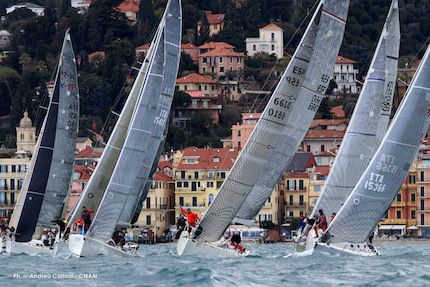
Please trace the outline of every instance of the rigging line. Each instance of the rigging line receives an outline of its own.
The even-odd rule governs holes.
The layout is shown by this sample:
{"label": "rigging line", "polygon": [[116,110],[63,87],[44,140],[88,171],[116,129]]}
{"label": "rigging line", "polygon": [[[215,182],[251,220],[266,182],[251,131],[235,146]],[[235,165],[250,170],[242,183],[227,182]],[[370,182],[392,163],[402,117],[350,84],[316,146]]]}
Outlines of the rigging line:
{"label": "rigging line", "polygon": [[[250,114],[253,110],[257,111],[265,100],[268,95],[273,93],[273,89],[276,84],[279,83],[281,76],[282,78],[283,72],[282,72],[277,76],[276,81],[274,81],[271,85],[269,91],[272,91],[272,93],[266,93],[263,98],[257,106],[255,107],[257,100],[259,97],[261,93],[259,93],[257,97],[254,99],[254,103],[253,104],[249,110]],[[314,15],[313,14],[312,12],[320,1],[316,1],[305,17],[299,25],[287,43],[283,46],[283,51],[289,46],[296,35],[308,19],[310,15]],[[278,57],[275,63],[272,68],[263,85],[260,89],[260,92],[264,91],[264,89],[270,78],[270,77],[275,69],[278,65],[279,61]]]}

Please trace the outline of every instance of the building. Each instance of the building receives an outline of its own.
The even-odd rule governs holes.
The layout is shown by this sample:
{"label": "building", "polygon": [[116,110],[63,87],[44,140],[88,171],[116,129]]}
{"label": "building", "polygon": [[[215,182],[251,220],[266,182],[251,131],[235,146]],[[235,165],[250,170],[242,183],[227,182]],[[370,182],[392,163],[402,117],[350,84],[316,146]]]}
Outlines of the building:
{"label": "building", "polygon": [[315,130],[313,131],[309,131],[304,138],[302,144],[302,148],[304,152],[310,152],[316,156],[321,155],[319,154],[324,154],[329,151],[339,148],[345,133],[345,131],[329,130]]}
{"label": "building", "polygon": [[330,170],[330,166],[316,166],[309,170],[309,176],[310,178],[308,195],[309,211],[313,210],[317,200],[321,194],[322,191]]}
{"label": "building", "polygon": [[[223,29],[224,25],[224,14],[214,14],[213,15],[211,11],[205,11],[206,16],[208,20],[209,26],[209,36],[216,34]],[[197,32],[199,32],[201,28],[202,22],[200,19],[197,23]]]}
{"label": "building", "polygon": [[176,213],[178,216],[181,212],[179,207],[189,208],[201,218],[218,192],[221,186],[231,169],[238,154],[238,149],[214,148],[198,148],[190,147],[183,150],[177,151],[174,156],[173,167],[175,171],[175,205]]}
{"label": "building", "polygon": [[241,92],[239,88],[239,81],[235,80],[229,79],[226,77],[223,79],[218,81],[218,84],[220,88],[220,93],[223,99],[223,100],[230,101],[236,101],[240,100],[241,96]]}
{"label": "building", "polygon": [[199,73],[202,74],[206,72],[210,72],[218,76],[225,75],[228,71],[240,73],[244,68],[244,54],[236,52],[231,49],[220,48],[216,48],[203,54],[198,55],[199,61]]}
{"label": "building", "polygon": [[157,171],[154,176],[152,184],[137,221],[135,224],[142,228],[151,229],[159,237],[161,237],[165,231],[170,229],[170,226],[176,224],[175,215],[175,199],[174,188],[175,184],[173,179],[165,174]]}
{"label": "building", "polygon": [[258,224],[264,221],[272,221],[275,225],[279,225],[283,222],[284,214],[283,208],[284,204],[284,192],[285,188],[283,179],[276,186],[258,214],[256,218]]}
{"label": "building", "polygon": [[235,148],[240,149],[244,147],[251,134],[259,119],[261,115],[261,113],[242,113],[242,123],[236,123],[238,124],[232,126],[232,144],[233,148]]}
{"label": "building", "polygon": [[208,96],[213,98],[218,96],[218,88],[217,81],[208,76],[200,75],[201,74],[192,73],[177,79],[175,89],[186,92],[191,91],[200,91]]}
{"label": "building", "polygon": [[344,119],[313,119],[310,126],[308,131],[323,130],[329,130],[344,131],[346,130],[348,125],[348,121]]}
{"label": "building", "polygon": [[338,85],[337,90],[340,92],[344,93],[359,94],[360,90],[359,86],[357,86],[356,82],[358,74],[358,69],[354,69],[354,66],[357,62],[354,61],[341,56],[338,56],[336,60],[333,75],[333,79],[336,83]]}
{"label": "building", "polygon": [[4,49],[5,48],[9,47],[10,42],[10,38],[11,34],[6,30],[0,30],[0,48]]}
{"label": "building", "polygon": [[78,14],[84,15],[82,14],[87,14],[90,6],[92,2],[92,0],[71,0],[71,7],[75,8],[78,10]]}
{"label": "building", "polygon": [[19,127],[16,127],[17,137],[17,153],[22,154],[29,154],[33,153],[34,148],[36,144],[36,127],[34,127],[33,128],[31,119],[28,117],[28,113],[26,110],[24,113],[24,117],[21,119]]}
{"label": "building", "polygon": [[18,199],[19,193],[23,185],[26,174],[27,169],[30,163],[30,158],[25,157],[23,158],[0,158],[0,217],[10,217],[13,211],[15,204]]}
{"label": "building", "polygon": [[275,54],[278,59],[283,57],[283,50],[284,46],[283,39],[283,29],[274,24],[271,24],[259,29],[259,38],[246,38],[245,43],[246,41],[246,47],[247,55],[252,56],[260,52],[264,52],[270,54]]}
{"label": "building", "polygon": [[65,217],[67,218],[70,213],[78,200],[81,194],[89,180],[93,172],[94,172],[95,166],[87,166],[77,165],[75,164],[72,180],[72,187],[70,191]]}
{"label": "building", "polygon": [[416,204],[416,225],[419,229],[419,234],[423,237],[430,238],[430,155],[426,152],[420,152],[418,162],[416,169],[418,177],[416,183],[417,187]]}
{"label": "building", "polygon": [[138,3],[136,0],[127,0],[123,2],[115,9],[125,14],[127,18],[131,21],[133,25],[137,22],[137,13],[139,12],[139,8]]}
{"label": "building", "polygon": [[76,148],[78,152],[79,152],[85,149],[93,147],[92,146],[93,142],[90,138],[86,137],[78,137],[76,140]]}
{"label": "building", "polygon": [[28,2],[23,2],[6,8],[6,14],[7,14],[11,13],[17,9],[21,8],[25,8],[30,10],[38,16],[44,16],[44,12],[45,8],[39,5]]}
{"label": "building", "polygon": [[311,171],[316,165],[316,163],[312,153],[296,153],[290,163],[285,173],[284,179],[285,185],[284,197],[285,213],[285,218],[288,223],[294,217],[298,217],[301,215],[305,215],[309,210],[309,198],[308,194],[310,183],[309,171]]}

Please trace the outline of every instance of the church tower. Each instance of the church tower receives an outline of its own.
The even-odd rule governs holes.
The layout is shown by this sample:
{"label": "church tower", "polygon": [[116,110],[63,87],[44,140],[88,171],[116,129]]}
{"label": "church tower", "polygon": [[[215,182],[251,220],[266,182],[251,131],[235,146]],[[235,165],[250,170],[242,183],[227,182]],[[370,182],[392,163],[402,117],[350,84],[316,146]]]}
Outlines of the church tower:
{"label": "church tower", "polygon": [[21,119],[19,127],[16,128],[17,134],[17,152],[24,153],[33,153],[34,147],[36,143],[36,127],[32,127],[32,122],[30,118],[28,117],[28,113],[26,110],[24,113],[24,117]]}

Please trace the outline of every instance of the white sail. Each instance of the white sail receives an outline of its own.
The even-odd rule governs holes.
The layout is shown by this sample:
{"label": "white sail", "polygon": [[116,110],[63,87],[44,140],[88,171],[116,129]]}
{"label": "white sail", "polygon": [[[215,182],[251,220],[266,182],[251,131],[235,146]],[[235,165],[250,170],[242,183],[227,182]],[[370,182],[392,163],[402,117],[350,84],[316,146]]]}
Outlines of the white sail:
{"label": "white sail", "polygon": [[372,231],[395,198],[407,175],[422,142],[429,128],[430,92],[430,69],[429,48],[425,54],[411,84],[407,90],[406,95],[393,120],[378,150],[354,189],[327,230],[332,242],[343,242],[360,243],[365,242]]}
{"label": "white sail", "polygon": [[73,225],[77,220],[81,218],[81,213],[84,206],[90,210],[97,210],[97,209],[104,194],[124,143],[129,125],[145,79],[149,65],[149,57],[151,57],[153,48],[151,46],[148,52],[136,78],[126,102],[112,132],[108,142],[98,163],[95,170],[91,176],[88,183],[79,198],[68,218],[68,226]]}
{"label": "white sail", "polygon": [[[321,14],[315,44],[305,49],[296,50],[294,65],[289,65],[280,83],[274,92],[261,117],[250,137],[200,224],[204,231],[198,238],[203,241],[215,241],[220,238],[237,213],[271,159],[279,144],[289,145],[289,142],[280,142],[285,128],[290,126],[292,145],[299,144],[306,132],[328,86],[333,71],[333,67],[343,36],[349,4],[349,1],[325,0]],[[296,80],[297,71],[305,72],[305,85]],[[290,89],[294,91],[297,87],[301,88],[299,95],[289,93]],[[301,107],[298,114],[292,113],[295,106]],[[284,161],[291,155],[282,155]],[[310,67],[306,72],[307,61]],[[301,66],[306,63],[305,67]]]}
{"label": "white sail", "polygon": [[328,217],[334,212],[337,213],[357,183],[380,144],[388,126],[397,72],[397,67],[400,39],[400,33],[399,14],[397,0],[394,0],[391,6],[364,84],[352,117],[322,192],[313,210],[311,217],[321,209]]}
{"label": "white sail", "polygon": [[174,87],[179,64],[181,32],[181,9],[179,0],[170,0],[167,6],[165,14],[160,24],[164,28],[154,45],[154,52],[142,92],[130,125],[126,140],[111,178],[94,220],[86,236],[106,241],[110,239],[120,218],[123,213],[127,224],[131,221],[134,211],[151,170],[153,164],[156,159],[157,151],[163,141],[163,136],[167,123],[174,92]]}
{"label": "white sail", "polygon": [[[54,220],[55,215],[60,217],[64,199],[73,170],[73,163],[76,139],[78,131],[79,107],[79,98],[77,80],[76,65],[71,41],[68,30],[66,31],[54,86],[54,90],[32,159],[16,206],[12,217],[11,226],[15,227],[15,241],[20,242],[26,242],[30,241],[35,230],[37,223],[48,225],[50,220]],[[66,190],[53,190],[57,188]]]}

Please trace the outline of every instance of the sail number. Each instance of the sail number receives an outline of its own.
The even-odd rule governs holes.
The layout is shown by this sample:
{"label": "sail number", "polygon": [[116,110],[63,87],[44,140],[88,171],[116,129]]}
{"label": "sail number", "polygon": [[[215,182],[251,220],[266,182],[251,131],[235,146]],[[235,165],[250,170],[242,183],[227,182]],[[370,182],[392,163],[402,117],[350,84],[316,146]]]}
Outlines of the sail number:
{"label": "sail number", "polygon": [[293,71],[293,73],[298,75],[300,76],[304,74],[306,70],[303,68],[296,66],[294,66],[293,69],[292,73]]}
{"label": "sail number", "polygon": [[316,111],[318,108],[322,100],[322,97],[317,95],[313,95],[311,102],[308,107],[308,109],[312,111]]}
{"label": "sail number", "polygon": [[277,97],[276,97],[273,102],[275,105],[279,105],[281,107],[288,109],[291,107],[291,102],[286,100],[281,99]]}
{"label": "sail number", "polygon": [[384,175],[376,173],[372,173],[371,171],[370,178],[370,179],[365,182],[365,189],[370,190],[381,192],[382,192],[385,190],[386,186],[387,185],[383,183],[384,177]]}
{"label": "sail number", "polygon": [[393,92],[394,86],[394,85],[393,81],[390,81],[387,85],[382,105],[382,111],[386,112],[390,112],[391,108],[391,96]]}
{"label": "sail number", "polygon": [[160,113],[159,116],[158,116],[154,119],[154,123],[159,125],[161,126],[165,126],[166,121],[168,114],[167,110],[162,109],[161,111],[160,109]]}
{"label": "sail number", "polygon": [[297,86],[295,87],[299,86],[300,82],[300,80],[293,77],[288,76],[285,78],[286,82],[288,82],[290,85],[295,86]]}

